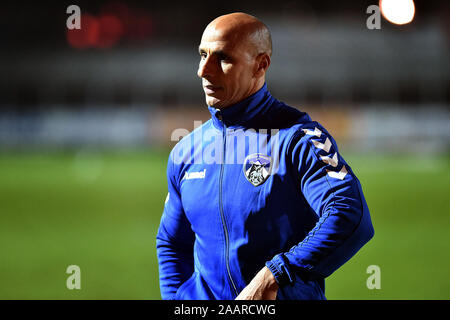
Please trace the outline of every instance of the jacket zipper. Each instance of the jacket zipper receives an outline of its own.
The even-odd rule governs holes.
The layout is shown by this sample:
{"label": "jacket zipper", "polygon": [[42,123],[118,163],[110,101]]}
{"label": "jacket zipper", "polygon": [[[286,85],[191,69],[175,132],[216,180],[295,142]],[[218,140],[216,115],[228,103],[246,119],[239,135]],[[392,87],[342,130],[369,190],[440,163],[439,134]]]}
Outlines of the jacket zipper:
{"label": "jacket zipper", "polygon": [[[229,238],[228,231],[226,225],[225,218],[223,210],[222,193],[222,185],[224,165],[225,161],[226,143],[226,127],[225,122],[221,121],[223,126],[222,132],[223,134],[223,153],[220,173],[219,188],[219,206],[222,222],[225,237],[226,249],[225,256],[226,261],[226,265],[228,276],[234,290],[236,297],[238,293],[230,271],[229,258]],[[222,120],[220,112],[219,114],[220,120]]]}

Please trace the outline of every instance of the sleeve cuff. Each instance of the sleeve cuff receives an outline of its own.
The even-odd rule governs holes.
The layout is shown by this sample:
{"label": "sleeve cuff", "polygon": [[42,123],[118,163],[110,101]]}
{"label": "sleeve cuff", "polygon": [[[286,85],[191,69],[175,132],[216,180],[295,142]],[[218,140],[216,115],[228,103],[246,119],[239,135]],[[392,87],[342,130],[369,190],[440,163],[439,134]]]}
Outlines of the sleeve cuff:
{"label": "sleeve cuff", "polygon": [[265,264],[272,273],[274,276],[276,280],[279,285],[282,285],[294,282],[294,279],[292,275],[288,266],[288,263],[286,259],[283,254],[278,254],[271,260],[266,262]]}

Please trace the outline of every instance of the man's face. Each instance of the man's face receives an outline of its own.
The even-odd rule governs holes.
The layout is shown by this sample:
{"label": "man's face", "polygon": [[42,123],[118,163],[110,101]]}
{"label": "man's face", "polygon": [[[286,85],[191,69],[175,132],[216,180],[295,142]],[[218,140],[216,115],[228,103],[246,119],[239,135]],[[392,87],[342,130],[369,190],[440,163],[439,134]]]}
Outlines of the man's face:
{"label": "man's face", "polygon": [[255,84],[256,79],[254,77],[256,62],[252,46],[248,41],[243,41],[239,35],[233,34],[226,34],[219,29],[212,27],[207,27],[202,37],[199,48],[200,60],[198,72],[198,76],[202,78],[202,85],[205,93],[206,103],[217,108],[224,108],[240,101],[250,95]]}

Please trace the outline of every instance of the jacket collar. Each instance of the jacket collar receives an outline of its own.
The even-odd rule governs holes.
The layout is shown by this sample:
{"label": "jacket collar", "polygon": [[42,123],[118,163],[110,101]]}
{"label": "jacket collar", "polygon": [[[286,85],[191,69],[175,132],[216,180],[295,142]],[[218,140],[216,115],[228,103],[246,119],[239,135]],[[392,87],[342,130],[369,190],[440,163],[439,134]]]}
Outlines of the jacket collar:
{"label": "jacket collar", "polygon": [[241,101],[233,105],[227,107],[221,110],[217,109],[212,106],[208,106],[214,126],[221,129],[224,123],[226,127],[234,127],[245,126],[245,124],[250,122],[255,116],[266,111],[270,106],[274,100],[267,88],[267,84],[266,83],[255,93]]}

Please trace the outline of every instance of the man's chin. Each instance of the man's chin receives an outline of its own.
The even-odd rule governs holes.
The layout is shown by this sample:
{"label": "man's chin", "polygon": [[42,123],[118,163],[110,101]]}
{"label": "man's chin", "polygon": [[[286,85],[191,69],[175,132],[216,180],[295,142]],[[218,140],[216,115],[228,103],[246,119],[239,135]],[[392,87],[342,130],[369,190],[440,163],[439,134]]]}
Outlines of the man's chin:
{"label": "man's chin", "polygon": [[220,99],[208,96],[206,96],[206,101],[207,105],[218,109],[222,108],[222,100],[220,100]]}

